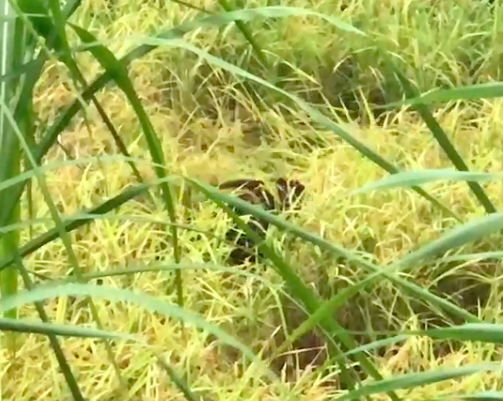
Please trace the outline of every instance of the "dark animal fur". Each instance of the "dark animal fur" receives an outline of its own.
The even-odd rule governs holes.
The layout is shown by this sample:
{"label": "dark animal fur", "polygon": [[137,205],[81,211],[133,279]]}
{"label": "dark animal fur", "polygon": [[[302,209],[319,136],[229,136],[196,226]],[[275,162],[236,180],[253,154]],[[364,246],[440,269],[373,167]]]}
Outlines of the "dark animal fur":
{"label": "dark animal fur", "polygon": [[[263,206],[267,211],[284,211],[290,209],[293,203],[303,195],[305,188],[299,181],[295,180],[288,181],[283,178],[279,178],[276,182],[277,200],[264,186],[264,182],[259,180],[242,179],[225,182],[219,185],[219,189],[236,189],[240,191],[238,197],[250,203]],[[235,243],[236,247],[231,253],[228,260],[230,264],[235,265],[243,264],[247,259],[253,262],[257,261],[256,260],[254,249],[256,245],[252,239],[241,233],[235,228],[231,228],[226,234],[226,239]],[[257,233],[261,238],[265,238],[265,234],[270,223],[252,218],[247,226]],[[243,214],[236,210],[239,215]]]}

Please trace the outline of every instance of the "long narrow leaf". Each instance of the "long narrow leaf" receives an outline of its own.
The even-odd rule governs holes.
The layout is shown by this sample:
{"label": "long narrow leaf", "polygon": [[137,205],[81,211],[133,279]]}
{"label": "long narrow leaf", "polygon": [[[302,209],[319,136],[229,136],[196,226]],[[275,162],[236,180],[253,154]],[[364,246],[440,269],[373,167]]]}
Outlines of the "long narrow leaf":
{"label": "long narrow leaf", "polygon": [[[126,68],[124,64],[115,58],[112,52],[104,46],[94,46],[89,48],[91,52],[101,65],[110,75],[118,86],[127,97],[137,116],[141,126],[152,158],[155,163],[162,166],[165,162],[161,143],[147,114],[144,109],[138,96],[135,91],[132,83],[128,76]],[[181,250],[178,239],[178,233],[176,225],[175,200],[172,194],[172,191],[167,182],[163,182],[160,186],[161,192],[165,207],[171,220],[174,224],[169,227],[171,234],[171,239],[174,251],[174,257],[177,264],[181,259]],[[92,42],[96,42],[96,38],[89,32],[75,25],[70,24],[82,41],[86,43]],[[176,271],[176,280],[178,299],[179,304],[183,306],[183,288],[181,271]],[[166,173],[165,168],[155,168],[156,176],[161,179],[166,177]]]}
{"label": "long narrow leaf", "polygon": [[[125,190],[121,193],[89,211],[89,215],[100,214],[104,214],[116,209],[121,205],[143,194],[150,189],[148,184],[142,184]],[[59,237],[59,232],[57,228],[54,228],[41,235],[19,249],[19,254],[24,257],[34,252],[43,246]],[[92,222],[94,218],[83,218],[85,219],[70,220],[63,225],[66,232],[70,232],[76,229]],[[0,271],[9,266],[14,262],[14,258],[10,258],[5,260],[0,261]],[[172,180],[172,177],[167,177],[166,181]]]}
{"label": "long narrow leaf", "polygon": [[447,369],[439,369],[416,373],[405,374],[400,376],[396,376],[380,381],[373,382],[362,386],[356,390],[351,391],[337,399],[339,401],[354,400],[375,394],[387,392],[393,390],[412,388],[418,387],[424,385],[436,383],[443,381],[462,377],[485,371],[499,372],[503,371],[503,365],[496,363],[487,363],[483,364],[474,364],[465,366],[461,366]]}
{"label": "long narrow leaf", "polygon": [[[49,336],[58,336],[102,339],[111,340],[116,339],[136,343],[145,347],[149,346],[134,336],[123,333],[74,326],[70,325],[54,324],[35,322],[30,322],[25,320],[4,318],[0,318],[0,331],[8,331],[24,333],[32,333],[43,334]],[[166,371],[172,380],[183,393],[187,400],[192,401],[198,400],[198,397],[192,392],[184,381],[164,360],[163,356],[153,352],[160,364]]]}
{"label": "long narrow leaf", "polygon": [[467,324],[442,328],[425,330],[417,333],[419,334],[426,335],[435,339],[444,339],[464,341],[478,341],[486,343],[503,344],[503,324],[477,323],[470,323]]}
{"label": "long narrow leaf", "polygon": [[469,394],[453,394],[448,396],[442,397],[429,398],[423,401],[451,401],[455,400],[480,401],[501,401],[503,398],[503,392],[497,391],[487,391],[485,392]]}
{"label": "long narrow leaf", "polygon": [[[251,362],[262,363],[258,357],[245,345],[214,324],[208,322],[198,314],[191,312],[176,305],[161,301],[155,297],[145,294],[109,287],[102,285],[95,285],[74,283],[40,286],[30,291],[22,291],[15,295],[3,300],[0,304],[0,312],[4,312],[11,309],[20,307],[24,305],[43,301],[51,298],[67,296],[88,296],[104,298],[111,301],[126,302],[130,302],[143,307],[150,311],[156,312],[170,318],[175,318],[213,335],[224,343],[237,349]],[[271,378],[275,378],[275,375],[268,369],[268,374]]]}
{"label": "long narrow leaf", "polygon": [[[446,155],[457,169],[461,171],[470,171],[462,157],[457,151],[445,132],[429,110],[426,105],[419,103],[413,106],[420,115],[430,130],[435,139],[441,147]],[[485,209],[487,213],[495,213],[497,210],[481,186],[475,182],[468,182],[468,185],[477,199]],[[409,81],[407,77],[398,70],[389,58],[388,64],[394,71],[407,97],[412,98],[417,96],[418,92]]]}
{"label": "long narrow leaf", "polygon": [[468,100],[474,100],[496,98],[503,97],[503,82],[488,82],[479,84],[471,85],[449,89],[439,89],[428,92],[416,97],[407,99],[402,101],[389,104],[390,107],[394,107],[402,105],[412,105],[423,104],[427,105],[434,104],[443,104],[451,101]]}
{"label": "long narrow leaf", "polygon": [[494,213],[475,220],[471,221],[453,229],[444,234],[439,238],[422,247],[416,251],[410,253],[399,261],[395,262],[394,266],[400,266],[402,269],[408,266],[416,264],[424,259],[439,255],[449,250],[477,240],[485,237],[492,232],[503,230],[503,213]]}
{"label": "long narrow leaf", "polygon": [[369,183],[351,193],[356,194],[365,193],[370,191],[395,188],[400,187],[409,187],[442,180],[457,181],[462,181],[477,182],[490,180],[503,179],[503,174],[476,172],[460,171],[449,169],[443,169],[439,170],[431,169],[426,170],[412,171],[401,172],[391,175],[375,182]]}
{"label": "long narrow leaf", "polygon": [[329,252],[346,259],[349,263],[353,263],[358,266],[377,276],[381,275],[398,287],[414,296],[421,298],[454,315],[473,323],[479,322],[478,318],[470,313],[446,300],[441,298],[406,280],[397,275],[394,270],[389,267],[385,269],[370,262],[361,257],[356,253],[351,252],[333,243],[327,241],[315,234],[310,233],[305,230],[294,225],[277,216],[274,216],[257,206],[253,205],[234,196],[221,193],[215,188],[201,181],[191,180],[199,187],[203,189],[205,193],[211,194],[211,199],[218,199],[228,204],[242,212],[251,215],[276,226],[297,236]]}
{"label": "long narrow leaf", "polygon": [[[228,199],[233,197],[219,193],[218,191],[212,190],[210,186],[191,180],[194,184],[219,206],[223,208],[233,219],[238,226],[253,240],[260,244],[259,247],[264,254],[273,262],[280,274],[290,288],[292,296],[299,299],[309,313],[313,313],[320,308],[320,303],[317,297],[303,281],[297,276],[283,259],[283,258],[266,245],[257,234],[241,221],[240,217],[230,208],[226,204]],[[341,327],[332,314],[327,316],[326,320],[318,323],[325,332],[332,333],[337,333],[340,340],[348,350],[356,347],[356,343],[349,333]],[[372,362],[364,354],[360,353],[355,355],[355,359],[358,361],[368,374],[378,380],[382,377]],[[346,374],[346,368],[342,361],[340,365],[345,383],[353,389],[354,385],[353,379]],[[399,400],[396,394],[390,392],[389,396],[394,400]],[[335,353],[340,354],[339,347],[335,346]],[[259,210],[261,209],[253,205],[254,209]],[[332,339],[328,338],[330,345]]]}

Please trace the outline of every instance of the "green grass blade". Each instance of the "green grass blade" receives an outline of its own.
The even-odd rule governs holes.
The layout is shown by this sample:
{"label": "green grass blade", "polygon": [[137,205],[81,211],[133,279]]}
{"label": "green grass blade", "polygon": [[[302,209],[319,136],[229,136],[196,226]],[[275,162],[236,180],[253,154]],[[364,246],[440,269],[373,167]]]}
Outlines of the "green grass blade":
{"label": "green grass blade", "polygon": [[448,340],[469,341],[471,342],[478,341],[486,343],[503,344],[503,325],[499,324],[479,323],[468,323],[463,325],[417,331],[407,331],[396,336],[372,342],[361,346],[347,352],[347,354],[352,354],[358,352],[377,349],[383,347],[403,341],[412,336],[427,336],[433,339],[440,340]]}
{"label": "green grass blade", "polygon": [[92,328],[80,327],[71,325],[32,321],[28,321],[25,319],[0,318],[0,330],[5,331],[12,331],[17,332],[61,336],[67,337],[88,338],[98,338],[119,339],[127,341],[138,342],[138,341],[134,336],[122,333],[116,333]]}
{"label": "green grass blade", "polygon": [[25,75],[32,70],[32,68],[36,66],[38,64],[36,60],[31,60],[27,62],[26,62],[19,66],[19,68],[14,71],[9,72],[2,75],[0,75],[0,84],[4,84],[13,80],[19,79],[21,76]]}
{"label": "green grass blade", "polygon": [[[213,271],[223,273],[228,273],[234,276],[241,276],[262,282],[268,287],[272,287],[272,283],[268,280],[259,274],[250,272],[240,269],[219,265],[203,263],[182,263],[178,264],[154,263],[147,265],[136,265],[99,272],[88,273],[84,274],[86,281],[110,277],[125,276],[130,276],[145,273],[165,271],[173,271],[178,269],[189,270]],[[75,278],[71,276],[64,279],[59,279],[53,280],[47,277],[47,280],[51,280],[51,283],[58,283],[75,282]]]}
{"label": "green grass blade", "polygon": [[[104,214],[116,209],[121,205],[142,194],[149,190],[149,184],[141,184],[123,191],[118,195],[112,198],[98,206],[93,208],[89,212],[90,215],[100,214]],[[54,228],[41,235],[19,249],[19,253],[23,258],[34,252],[43,246],[60,237],[58,228]],[[64,230],[68,233],[76,229],[92,222],[94,218],[85,218],[81,219],[71,220],[64,224]],[[14,258],[8,258],[0,261],[0,271],[11,265],[14,261]],[[170,176],[165,181],[172,179]]]}
{"label": "green grass blade", "polygon": [[270,287],[272,286],[272,283],[261,275],[256,273],[250,272],[242,269],[229,267],[221,265],[217,265],[205,263],[182,263],[184,262],[178,264],[154,263],[148,265],[132,266],[114,269],[107,271],[91,273],[87,273],[85,276],[88,280],[125,275],[132,275],[144,273],[182,269],[185,270],[209,270],[219,272],[232,274],[234,276],[242,276],[260,281]]}
{"label": "green grass blade", "polygon": [[[109,214],[105,215],[80,213],[66,217],[62,217],[66,227],[66,225],[75,221],[84,220],[88,222],[100,220],[147,223],[154,224],[161,224],[167,226],[172,225],[168,220],[136,216],[134,215],[111,215]],[[4,234],[13,231],[17,231],[28,228],[28,229],[32,228],[33,224],[48,224],[53,223],[53,220],[45,218],[33,219],[27,220],[0,228],[0,233]],[[180,224],[176,224],[179,229],[190,231],[198,233],[224,241],[224,237],[217,236],[212,232],[188,225]]]}
{"label": "green grass blade", "polygon": [[[139,99],[129,78],[125,65],[121,61],[117,60],[111,51],[102,45],[90,47],[90,51],[103,68],[108,72],[118,86],[127,97],[135,112],[138,118],[144,134],[152,159],[156,164],[161,165],[165,163],[165,159],[163,153],[161,144],[152,124]],[[166,181],[160,185],[162,197],[167,211],[172,223],[176,223],[175,202],[171,189]],[[177,226],[174,224],[169,227],[171,234],[171,240],[174,251],[174,257],[176,262],[180,262],[181,258],[181,249],[179,245]],[[79,37],[84,43],[97,42],[96,38],[87,31],[75,25],[70,24]],[[179,304],[183,306],[183,284],[181,271],[177,271],[175,280],[176,284]],[[155,168],[156,175],[161,179],[166,177],[166,172],[164,168]]]}
{"label": "green grass blade", "polygon": [[460,171],[449,169],[426,169],[428,170],[410,171],[406,171],[394,174],[377,181],[369,183],[358,189],[352,192],[352,194],[360,194],[375,190],[390,189],[400,187],[409,187],[443,180],[456,181],[465,181],[476,182],[500,179],[503,179],[503,174],[476,172]]}
{"label": "green grass blade", "polygon": [[[268,247],[254,231],[250,229],[232,209],[227,206],[226,200],[229,196],[221,194],[217,191],[213,190],[210,186],[191,179],[191,182],[201,190],[214,202],[228,213],[239,227],[242,230],[253,240],[259,244],[259,249],[271,260],[286,283],[290,288],[290,294],[296,299],[300,300],[307,311],[311,314],[320,309],[320,303],[317,297],[284,260],[272,248]],[[326,320],[319,322],[321,329],[328,333],[338,333],[339,341],[348,349],[352,349],[356,347],[356,343],[349,333],[343,329],[332,315],[325,314]],[[355,358],[367,373],[378,380],[381,376],[371,360],[367,358],[364,354],[356,354]],[[341,360],[340,367],[344,382],[349,388],[354,388],[354,381],[349,375],[345,374],[347,368]],[[332,351],[332,354],[341,354],[341,351],[336,345]],[[399,400],[396,394],[392,393],[388,395],[394,400]],[[331,339],[328,337],[328,345],[332,344]],[[254,210],[260,208],[253,206]]]}
{"label": "green grass blade", "polygon": [[159,365],[163,367],[171,379],[182,393],[187,400],[192,401],[200,401],[203,397],[198,397],[192,392],[183,378],[179,375],[167,364],[162,356],[158,356],[158,361]]}
{"label": "green grass blade", "polygon": [[118,132],[105,111],[95,96],[93,96],[92,101],[104,123],[112,136],[113,139],[120,152],[124,155],[135,177],[139,183],[144,183],[144,180],[140,172],[133,161],[131,160],[132,158],[125,144],[121,138]]}
{"label": "green grass blade", "polygon": [[356,390],[352,391],[336,399],[339,401],[353,400],[372,395],[394,390],[414,388],[425,385],[462,377],[470,375],[484,371],[499,372],[503,371],[501,364],[493,363],[486,363],[484,364],[473,364],[465,366],[459,366],[454,368],[430,370],[425,372],[405,374],[380,381],[373,382],[362,386]]}
{"label": "green grass blade", "polygon": [[477,323],[470,323],[467,324],[442,328],[426,330],[416,333],[420,335],[426,335],[435,339],[444,339],[464,341],[478,341],[486,343],[503,344],[503,324]]}
{"label": "green grass blade", "polygon": [[[260,45],[254,40],[253,35],[249,28],[247,27],[243,21],[237,19],[236,25],[251,46],[263,67],[267,68],[267,62],[263,54],[263,51]],[[230,12],[234,11],[234,10],[227,0],[217,0],[221,6],[226,12]]]}
{"label": "green grass blade", "polygon": [[[69,325],[43,323],[27,321],[19,319],[0,318],[0,331],[9,331],[19,333],[31,333],[47,335],[49,338],[57,336],[84,338],[92,338],[106,340],[121,340],[139,344],[145,347],[149,346],[134,336],[118,332],[113,332]],[[163,357],[155,352],[152,353],[157,357],[159,363],[167,372],[170,378],[184,395],[187,400],[192,401],[200,400],[189,388],[183,379],[165,362]]]}
{"label": "green grass blade", "polygon": [[189,2],[184,1],[180,0],[170,0],[171,2],[179,4],[188,8],[191,9],[201,12],[205,14],[211,14],[211,12],[206,9],[205,8],[194,5]]}
{"label": "green grass blade", "polygon": [[463,261],[461,262],[472,261],[478,261],[486,259],[503,259],[503,251],[489,251],[487,252],[482,252],[469,254],[451,255],[453,256],[442,257],[441,260],[442,262]]}
{"label": "green grass blade", "polygon": [[[116,154],[114,155],[105,155],[97,157],[92,156],[90,157],[84,157],[62,160],[39,166],[39,171],[42,173],[50,172],[62,167],[81,166],[91,163],[98,163],[102,165],[109,163],[115,163],[124,161],[128,163],[139,163],[146,164],[153,167],[159,167],[164,168],[164,166],[157,164],[145,159],[134,157],[128,157]],[[1,182],[0,183],[0,192],[2,196],[7,194],[18,184],[26,182],[36,177],[33,170],[29,169]]]}
{"label": "green grass blade", "polygon": [[[435,139],[456,168],[461,171],[469,171],[469,169],[462,157],[457,151],[451,142],[448,137],[427,107],[426,105],[419,103],[414,106],[414,108],[420,115],[430,130]],[[496,209],[483,189],[477,182],[468,182],[468,184],[473,193],[480,203],[485,209],[487,213],[496,213]],[[418,92],[411,84],[407,78],[399,70],[395,68],[392,62],[389,62],[393,69],[402,87],[407,98],[413,98],[418,96]]]}
{"label": "green grass blade", "polygon": [[[74,399],[84,401],[84,398],[80,390],[79,386],[68,362],[65,356],[58,339],[54,333],[47,333],[51,347],[52,347],[62,373],[72,394]],[[28,272],[18,254],[17,256],[17,264],[26,288],[29,291],[34,288],[33,283]],[[35,307],[43,324],[49,324],[49,319],[42,302],[35,302]]]}
{"label": "green grass blade", "polygon": [[426,105],[437,104],[443,104],[451,101],[470,100],[477,100],[503,97],[503,82],[490,82],[486,83],[471,85],[449,89],[438,89],[422,94],[419,96],[407,99],[400,102],[396,102],[389,105],[393,107],[403,105],[413,105],[422,104]]}
{"label": "green grass blade", "polygon": [[495,391],[486,391],[486,392],[470,394],[455,394],[444,397],[434,398],[430,398],[426,401],[448,401],[457,400],[480,401],[499,401],[503,399],[503,392]]}
{"label": "green grass blade", "polygon": [[[20,150],[10,122],[5,115],[11,103],[11,99],[15,92],[17,80],[0,83],[0,184],[19,173],[21,158]],[[24,56],[24,35],[17,20],[13,9],[7,0],[2,0],[0,4],[0,28],[0,74],[7,74],[14,70],[20,55]],[[0,273],[0,293],[2,298],[16,293],[18,276],[16,265]],[[13,250],[17,248],[19,240],[18,233],[12,232],[0,240],[0,258],[13,257]],[[12,224],[18,222],[20,218],[20,211],[18,206],[11,210],[10,218],[4,224]],[[14,353],[16,347],[14,335],[6,338],[7,347]],[[17,311],[12,309],[7,316],[13,318],[17,317]],[[0,198],[0,209],[5,207],[5,198]],[[19,54],[14,51],[15,43],[19,45]]]}
{"label": "green grass blade", "polygon": [[[149,311],[156,312],[170,318],[174,318],[215,336],[222,342],[240,351],[248,361],[262,364],[261,360],[244,344],[217,326],[208,322],[198,314],[189,311],[174,304],[161,301],[155,297],[148,295],[101,285],[95,285],[74,283],[40,286],[30,291],[21,291],[17,294],[6,299],[0,303],[0,312],[4,312],[11,309],[20,307],[24,305],[42,301],[51,298],[67,296],[85,296],[102,298],[110,301],[125,302],[130,302],[142,307]],[[275,375],[267,368],[269,377],[274,379]]]}
{"label": "green grass blade", "polygon": [[[78,260],[73,250],[71,239],[66,230],[58,210],[51,197],[46,181],[45,176],[40,171],[29,146],[23,135],[17,126],[12,113],[6,112],[5,115],[11,124],[14,132],[17,136],[20,144],[25,156],[29,161],[40,188],[44,200],[48,207],[51,217],[54,221],[58,235],[61,239],[67,253],[68,261],[78,279],[82,281],[82,271],[79,265]],[[105,346],[110,362],[112,365],[124,391],[128,388],[126,381],[123,379],[109,343],[105,342]],[[103,327],[97,310],[92,300],[89,297],[86,301],[89,306],[93,319],[99,328]],[[17,256],[17,246],[12,249],[16,249],[16,258]],[[11,234],[17,234],[15,231]],[[5,107],[5,104],[0,104]]]}
{"label": "green grass blade", "polygon": [[294,235],[335,255],[344,258],[348,262],[360,267],[373,274],[377,277],[381,275],[403,291],[429,302],[437,307],[469,322],[475,323],[480,321],[477,317],[452,303],[435,295],[412,283],[398,276],[393,269],[380,267],[368,261],[361,257],[356,253],[350,252],[341,247],[327,241],[315,234],[310,233],[305,230],[294,225],[277,216],[272,215],[259,207],[253,205],[234,196],[221,193],[215,188],[203,182],[198,181],[194,181],[197,187],[202,188],[205,193],[211,194],[211,199],[218,199],[234,207],[243,213],[252,215]]}
{"label": "green grass blade", "polygon": [[494,213],[474,220],[464,224],[449,231],[436,240],[422,247],[416,251],[410,253],[394,264],[402,269],[408,266],[416,264],[425,259],[437,256],[449,250],[480,239],[485,238],[489,234],[503,229],[503,213]]}
{"label": "green grass blade", "polygon": [[[361,352],[369,351],[374,350],[396,344],[405,340],[411,336],[408,335],[400,334],[395,336],[386,338],[381,340],[373,341],[369,343],[355,348],[345,353],[348,355],[355,354]],[[333,362],[331,359],[328,363],[329,364]],[[338,358],[340,357],[335,357]]]}

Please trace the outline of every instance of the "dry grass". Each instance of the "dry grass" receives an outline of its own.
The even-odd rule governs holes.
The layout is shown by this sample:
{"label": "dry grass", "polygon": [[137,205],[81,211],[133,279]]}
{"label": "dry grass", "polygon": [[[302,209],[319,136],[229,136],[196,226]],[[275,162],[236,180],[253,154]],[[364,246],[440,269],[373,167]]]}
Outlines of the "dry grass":
{"label": "dry grass", "polygon": [[[377,261],[386,263],[438,236],[453,223],[442,218],[425,200],[406,190],[393,190],[355,197],[348,193],[365,183],[385,176],[381,170],[349,147],[334,140],[325,149],[304,149],[296,145],[315,128],[297,123],[305,117],[288,115],[280,108],[261,111],[232,86],[226,73],[203,66],[213,85],[206,86],[205,97],[217,115],[209,116],[194,107],[199,86],[208,78],[194,67],[199,62],[179,51],[157,51],[133,64],[130,74],[161,139],[170,171],[213,182],[243,177],[254,177],[269,180],[274,176],[297,178],[306,185],[308,196],[296,221],[326,238],[350,248],[360,248],[371,236]],[[100,316],[107,329],[136,334],[190,375],[192,388],[209,394],[207,400],[325,400],[337,392],[308,368],[296,370],[294,380],[282,374],[277,382],[266,382],[257,366],[243,372],[238,361],[200,332],[189,328],[182,333],[180,323],[145,311],[132,304],[110,304],[97,300]],[[262,278],[223,278],[219,272],[195,270],[184,272],[187,307],[229,331],[257,350],[274,348],[272,337],[278,328],[280,281],[271,271],[265,271]],[[129,344],[117,344],[117,359],[131,387],[128,395],[116,393],[116,379],[102,346],[90,340],[67,339],[62,342],[78,380],[89,400],[182,400],[148,350]],[[105,271],[128,264],[149,263],[157,259],[171,261],[171,249],[163,247],[163,233],[149,219],[169,220],[162,210],[147,210],[139,203],[130,203],[120,213],[137,217],[136,221],[99,220],[89,228],[78,230],[75,251],[85,271]],[[46,338],[38,335],[21,336],[21,347],[13,364],[2,349],[1,353],[2,392],[8,400],[66,400],[69,396]],[[352,124],[352,132],[386,157],[409,169],[445,167],[449,164],[417,116],[400,111],[379,124],[369,117],[367,125]],[[498,100],[437,111],[437,117],[469,163],[476,169],[498,172],[502,169],[503,149],[494,146],[501,131],[502,101]],[[134,180],[126,163],[96,164],[60,168],[47,174],[51,192],[61,212],[71,214],[115,194]],[[117,1],[122,12],[109,22],[101,20],[106,1],[87,1],[75,22],[92,26],[101,37],[117,37],[150,32],[194,16],[173,3],[159,16],[153,3]],[[501,357],[501,350],[471,343],[443,357],[436,354],[431,340],[413,338],[380,358],[378,364],[384,376],[442,366],[452,366]],[[217,238],[181,231],[184,260],[198,262],[206,258],[221,264],[230,248],[218,242],[228,227],[228,220],[207,203],[192,211],[194,226],[214,234]],[[277,39],[268,41],[277,57],[295,62],[295,48],[318,56],[334,46],[335,36],[330,44],[319,22],[309,19],[278,23]],[[89,130],[80,117],[61,140],[78,158],[118,152],[94,109],[88,108]],[[352,281],[360,272],[347,266],[320,265],[320,255],[303,245],[291,245],[297,247],[288,256],[305,279],[318,288],[327,275],[334,287]],[[131,108],[117,90],[107,89],[99,98],[136,157],[145,156],[141,134]],[[38,90],[36,105],[44,119],[50,120],[73,97],[60,66],[49,66]],[[390,21],[389,10],[396,3],[360,1],[349,2],[343,18],[359,18],[369,4],[388,19],[366,21],[375,28],[394,30],[401,49],[413,59],[413,33],[421,29],[414,26]],[[396,290],[382,282],[358,306],[369,307],[393,328],[415,328],[420,325],[414,315],[406,317],[403,310],[394,312]],[[128,277],[105,278],[105,284],[151,294],[161,299],[175,301],[170,273],[151,273]],[[439,183],[425,188],[467,220],[484,213],[464,185]],[[495,387],[498,378],[491,372],[413,390],[406,399],[423,399],[449,391],[467,392]],[[55,241],[29,258],[29,268],[54,276],[65,274],[68,268],[64,247]],[[220,37],[215,30],[203,31],[186,39],[225,55],[243,43],[234,29]],[[47,304],[47,311],[56,322],[89,323],[86,310],[62,299]],[[275,141],[250,144],[249,140],[257,131],[257,124],[272,129]],[[497,206],[501,206],[501,182],[484,185]],[[79,59],[87,76],[94,76],[100,69],[86,57]],[[238,118],[220,103],[222,97],[233,98],[239,110]],[[433,283],[424,267],[417,265],[411,273],[427,284]],[[41,197],[36,206],[36,218],[50,217]],[[484,313],[501,322],[501,314],[494,302]],[[314,2],[321,12],[341,2],[324,0]],[[50,161],[65,159],[64,153],[56,148],[50,156]],[[350,306],[340,319],[355,320]],[[120,54],[125,51],[119,41],[110,46]],[[404,7],[420,7],[423,2],[402,2]],[[213,1],[199,2],[201,6],[213,7]],[[441,65],[432,65],[432,71],[440,71]],[[36,317],[30,307],[24,313]],[[152,175],[147,165],[141,171]],[[306,1],[296,1],[295,5],[304,6]],[[493,292],[499,289],[493,279]],[[414,31],[404,38],[402,32]]]}

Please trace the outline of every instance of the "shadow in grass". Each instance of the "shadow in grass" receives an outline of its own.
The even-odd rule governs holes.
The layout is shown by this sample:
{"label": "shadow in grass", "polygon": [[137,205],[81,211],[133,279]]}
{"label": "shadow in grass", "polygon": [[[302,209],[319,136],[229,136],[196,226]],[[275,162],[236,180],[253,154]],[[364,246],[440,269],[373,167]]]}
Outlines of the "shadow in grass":
{"label": "shadow in grass", "polygon": [[[403,323],[415,319],[422,329],[462,324],[459,318],[436,312],[428,305],[416,299],[411,299],[396,293],[388,293],[376,303],[376,297],[387,291],[376,288],[369,288],[367,293],[360,294],[336,312],[336,318],[344,328],[355,333],[355,340],[360,345],[387,338],[403,329]],[[456,269],[457,265],[437,265],[427,278],[416,278],[434,293],[445,298],[476,315],[480,315],[480,311],[488,311],[501,308],[502,301],[498,295],[498,283],[489,281],[488,277],[499,277],[501,269],[500,261],[488,259],[458,270],[455,274],[450,274],[434,280],[447,271]],[[324,339],[317,330],[312,330],[293,343],[288,352],[272,361],[272,366],[278,373],[282,371],[294,381],[299,371],[322,365],[328,358]],[[303,311],[285,296],[283,300],[283,310],[287,323],[287,330],[291,333],[308,318]],[[318,292],[326,299],[349,284],[343,279],[327,285],[329,279],[321,273],[318,278]],[[439,341],[434,342],[433,353],[436,358],[461,350],[463,343],[458,341]],[[271,349],[279,347],[286,338],[285,332],[278,332],[273,338]],[[377,357],[382,357],[389,353],[390,348],[380,348],[372,353]],[[475,276],[483,270],[485,278]],[[280,324],[279,316],[275,316],[276,324]],[[390,334],[380,334],[386,331]]]}

